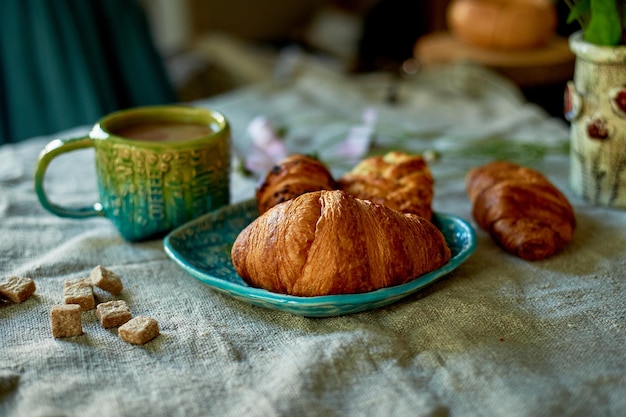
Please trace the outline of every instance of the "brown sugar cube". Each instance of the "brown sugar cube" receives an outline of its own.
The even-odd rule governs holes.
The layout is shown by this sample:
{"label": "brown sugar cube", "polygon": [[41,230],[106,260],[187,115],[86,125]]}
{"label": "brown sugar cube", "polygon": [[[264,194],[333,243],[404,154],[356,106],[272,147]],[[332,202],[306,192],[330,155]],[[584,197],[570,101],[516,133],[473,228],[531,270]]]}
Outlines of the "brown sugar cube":
{"label": "brown sugar cube", "polygon": [[64,304],[78,304],[82,310],[87,310],[95,308],[95,300],[93,292],[93,287],[88,279],[75,280],[77,281],[66,280],[64,284]]}
{"label": "brown sugar cube", "polygon": [[36,289],[35,282],[30,278],[24,277],[12,276],[4,283],[0,284],[0,296],[9,300],[15,303],[20,303],[30,298]]}
{"label": "brown sugar cube", "polygon": [[63,305],[56,305],[51,308],[50,315],[50,320],[53,336],[56,338],[69,337],[82,335],[83,333],[81,317],[81,309],[79,305],[75,304],[67,304]]}
{"label": "brown sugar cube", "polygon": [[92,284],[114,295],[119,295],[123,289],[123,285],[121,280],[119,276],[113,272],[106,268],[98,264],[91,272],[90,277]]}
{"label": "brown sugar cube", "polygon": [[118,334],[121,339],[131,344],[142,345],[148,342],[158,336],[160,332],[158,322],[153,318],[146,316],[138,316],[123,324],[118,330]]}
{"label": "brown sugar cube", "polygon": [[129,321],[132,316],[129,308],[126,302],[122,300],[115,300],[103,303],[102,303],[97,306],[96,315],[103,327],[106,328],[117,327]]}

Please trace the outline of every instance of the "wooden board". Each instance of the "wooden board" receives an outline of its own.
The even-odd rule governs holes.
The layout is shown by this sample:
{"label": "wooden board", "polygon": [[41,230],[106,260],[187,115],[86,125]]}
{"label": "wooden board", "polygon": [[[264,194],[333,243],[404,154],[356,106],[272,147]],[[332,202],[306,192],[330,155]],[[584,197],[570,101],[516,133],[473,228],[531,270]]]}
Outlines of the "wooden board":
{"label": "wooden board", "polygon": [[418,39],[414,48],[414,54],[421,64],[426,66],[464,61],[474,62],[493,69],[509,78],[520,86],[526,87],[557,83],[569,80],[573,75],[575,57],[569,48],[567,38],[555,37],[544,47],[534,49],[513,51],[478,48],[461,43],[450,32],[437,32]]}

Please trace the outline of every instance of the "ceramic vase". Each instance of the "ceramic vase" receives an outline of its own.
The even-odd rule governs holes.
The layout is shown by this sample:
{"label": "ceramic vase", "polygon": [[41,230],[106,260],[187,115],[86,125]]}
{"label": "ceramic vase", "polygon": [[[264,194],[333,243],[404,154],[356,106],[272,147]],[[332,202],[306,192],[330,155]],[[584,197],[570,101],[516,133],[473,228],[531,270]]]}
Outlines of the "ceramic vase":
{"label": "ceramic vase", "polygon": [[565,116],[571,122],[570,135],[570,183],[574,192],[588,202],[605,206],[626,208],[626,46],[608,47],[585,42],[581,31],[570,36],[569,44],[572,51],[576,56],[574,79],[567,84],[565,95]]}

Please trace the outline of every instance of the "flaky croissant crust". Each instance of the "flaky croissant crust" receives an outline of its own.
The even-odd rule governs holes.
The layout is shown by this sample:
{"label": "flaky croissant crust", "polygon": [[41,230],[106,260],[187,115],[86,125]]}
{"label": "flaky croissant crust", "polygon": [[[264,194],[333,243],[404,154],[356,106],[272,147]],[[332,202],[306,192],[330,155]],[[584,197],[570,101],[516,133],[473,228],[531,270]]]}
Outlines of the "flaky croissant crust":
{"label": "flaky croissant crust", "polygon": [[426,161],[419,155],[412,155],[397,151],[392,151],[384,155],[366,158],[338,180],[340,189],[348,192],[359,198],[373,201],[403,212],[416,214],[428,219],[432,218],[433,185],[434,181]]}
{"label": "flaky croissant crust", "polygon": [[527,260],[539,260],[553,255],[563,248],[572,239],[576,223],[573,209],[566,197],[548,180],[537,171],[508,162],[496,161],[474,169],[469,172],[466,179],[466,190],[472,204],[472,215],[480,227],[489,233],[491,237],[507,251]]}
{"label": "flaky croissant crust", "polygon": [[337,188],[337,185],[331,174],[325,165],[318,160],[302,154],[293,154],[283,159],[268,172],[261,185],[257,188],[256,193],[257,202],[259,213],[263,213],[272,207],[280,203],[291,199],[307,192],[323,190],[332,190]]}
{"label": "flaky croissant crust", "polygon": [[231,252],[234,267],[240,276],[251,285],[274,292],[302,296],[361,293],[408,282],[447,263],[451,255],[443,235],[432,223],[416,215],[404,214],[373,202],[359,199],[341,190],[311,192],[273,207],[254,221],[238,235]]}

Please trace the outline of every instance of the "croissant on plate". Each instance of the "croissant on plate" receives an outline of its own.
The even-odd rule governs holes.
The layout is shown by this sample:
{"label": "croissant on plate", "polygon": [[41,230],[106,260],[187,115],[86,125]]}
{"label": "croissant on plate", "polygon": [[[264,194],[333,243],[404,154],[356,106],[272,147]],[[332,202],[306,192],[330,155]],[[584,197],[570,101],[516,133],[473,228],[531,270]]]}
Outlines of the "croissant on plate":
{"label": "croissant on plate", "polygon": [[393,151],[381,156],[377,156],[364,159],[350,171],[340,178],[338,182],[341,189],[362,199],[370,200],[375,202],[406,213],[413,213],[430,220],[432,216],[433,185],[434,181],[426,161],[419,155],[412,155],[397,151]]}
{"label": "croissant on plate", "polygon": [[305,194],[273,207],[256,219],[239,234],[234,243],[231,254],[235,270],[249,285],[266,289],[273,292],[302,296],[315,296],[335,294],[361,293],[405,283],[436,269],[448,262],[452,255],[443,235],[430,221],[412,214],[406,214],[366,200],[362,200],[340,190],[328,191],[323,190]]}
{"label": "croissant on plate", "polygon": [[490,234],[493,239],[508,252],[527,260],[537,260],[549,257],[561,250],[572,238],[576,223],[573,209],[566,197],[547,179],[537,171],[508,162],[497,161],[470,170],[466,177],[466,190],[472,205],[472,214],[479,226]]}
{"label": "croissant on plate", "polygon": [[337,187],[336,183],[326,166],[318,160],[301,154],[295,154],[287,157],[282,160],[272,168],[256,191],[256,196],[259,213],[263,213],[272,207],[280,203],[291,199],[307,192],[323,190],[331,190]]}

